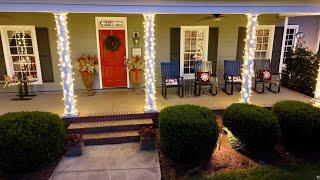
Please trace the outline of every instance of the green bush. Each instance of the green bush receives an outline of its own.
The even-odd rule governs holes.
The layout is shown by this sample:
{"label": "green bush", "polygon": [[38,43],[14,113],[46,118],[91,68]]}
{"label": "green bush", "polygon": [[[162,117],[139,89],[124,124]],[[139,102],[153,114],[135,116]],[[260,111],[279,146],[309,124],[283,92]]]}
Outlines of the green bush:
{"label": "green bush", "polygon": [[276,117],[270,110],[260,107],[254,105],[235,103],[228,107],[223,114],[223,123],[241,142],[250,147],[257,148],[273,148],[278,140],[279,130],[279,126],[278,121]]}
{"label": "green bush", "polygon": [[310,145],[314,146],[318,144],[320,131],[320,109],[306,103],[297,101],[280,101],[273,106],[272,110],[278,117],[284,142],[290,145],[294,145],[299,146],[304,145]]}
{"label": "green bush", "polygon": [[318,73],[319,65],[320,60],[319,55],[315,54],[309,49],[303,47],[300,44],[295,51],[289,50],[285,59],[284,63],[285,65],[282,73],[283,73],[281,81],[282,85],[288,88],[302,93],[309,96],[313,97],[316,85],[316,81]]}
{"label": "green bush", "polygon": [[58,158],[64,150],[64,142],[66,134],[63,120],[58,115],[46,112],[16,112],[12,113],[7,113],[1,116],[0,117],[0,169],[7,171],[25,171],[33,169],[46,164]]}
{"label": "green bush", "polygon": [[216,121],[216,116],[210,109],[203,107],[192,105],[177,105],[175,106],[167,107],[160,112],[159,117],[160,142],[163,152],[169,157],[174,160],[191,163],[200,163],[209,160],[215,147],[216,147],[219,131]]}

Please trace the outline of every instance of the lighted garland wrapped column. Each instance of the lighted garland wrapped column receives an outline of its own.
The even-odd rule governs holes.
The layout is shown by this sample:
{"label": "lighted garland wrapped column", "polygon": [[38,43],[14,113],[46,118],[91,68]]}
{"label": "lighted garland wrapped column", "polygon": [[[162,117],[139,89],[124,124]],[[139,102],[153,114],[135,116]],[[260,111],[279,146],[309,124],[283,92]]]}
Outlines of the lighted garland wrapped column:
{"label": "lighted garland wrapped column", "polygon": [[314,105],[317,107],[320,107],[320,68],[319,66],[318,73],[316,87],[314,95],[314,103],[315,101]]}
{"label": "lighted garland wrapped column", "polygon": [[145,42],[144,58],[145,60],[145,91],[146,97],[145,101],[146,101],[145,107],[145,111],[148,112],[153,112],[157,111],[155,97],[156,92],[155,87],[155,74],[154,70],[155,64],[154,59],[155,61],[155,53],[154,44],[155,46],[154,40],[155,42],[154,33],[154,14],[144,14],[144,28],[145,38],[144,36]]}
{"label": "lighted garland wrapped column", "polygon": [[70,44],[69,39],[69,32],[67,28],[67,13],[54,13],[54,16],[56,24],[57,39],[57,43],[59,58],[62,82],[61,83],[63,92],[64,108],[64,116],[68,117],[77,115],[76,102],[75,96],[74,93],[74,82],[71,62],[69,44]]}
{"label": "lighted garland wrapped column", "polygon": [[242,84],[241,97],[240,101],[243,103],[250,103],[251,90],[252,84],[252,80],[254,73],[254,62],[255,52],[254,52],[256,44],[256,28],[258,24],[257,20],[258,16],[258,14],[253,14],[249,13],[251,14],[246,14],[247,16],[248,22],[246,28],[247,29],[245,43],[245,52],[243,65],[242,70]]}

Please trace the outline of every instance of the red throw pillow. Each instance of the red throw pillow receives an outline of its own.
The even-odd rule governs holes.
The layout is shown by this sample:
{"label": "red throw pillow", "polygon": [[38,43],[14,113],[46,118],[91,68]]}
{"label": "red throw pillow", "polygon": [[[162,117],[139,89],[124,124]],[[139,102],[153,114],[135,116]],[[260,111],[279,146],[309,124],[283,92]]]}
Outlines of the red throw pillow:
{"label": "red throw pillow", "polygon": [[209,83],[210,81],[210,73],[208,72],[198,72],[197,77],[198,75],[198,79],[199,79],[201,83]]}
{"label": "red throw pillow", "polygon": [[268,70],[259,70],[259,78],[265,80],[271,80],[272,78],[271,72]]}

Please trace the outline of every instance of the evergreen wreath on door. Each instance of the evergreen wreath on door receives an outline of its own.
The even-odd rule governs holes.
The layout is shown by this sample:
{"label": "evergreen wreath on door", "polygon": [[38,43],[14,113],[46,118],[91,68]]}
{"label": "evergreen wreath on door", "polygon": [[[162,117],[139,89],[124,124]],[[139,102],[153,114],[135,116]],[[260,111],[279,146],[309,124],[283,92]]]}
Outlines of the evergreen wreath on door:
{"label": "evergreen wreath on door", "polygon": [[113,51],[115,51],[119,48],[120,44],[120,42],[119,38],[113,35],[109,35],[105,40],[105,45],[106,49]]}

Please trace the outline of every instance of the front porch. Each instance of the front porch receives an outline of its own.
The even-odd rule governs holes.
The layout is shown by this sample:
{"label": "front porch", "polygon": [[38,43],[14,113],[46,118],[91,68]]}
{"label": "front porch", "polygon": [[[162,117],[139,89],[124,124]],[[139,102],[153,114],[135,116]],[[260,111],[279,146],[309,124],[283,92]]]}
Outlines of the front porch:
{"label": "front porch", "polygon": [[[77,107],[80,113],[79,116],[94,115],[103,115],[137,113],[141,113],[144,111],[145,101],[145,95],[137,95],[130,89],[121,89],[116,90],[106,90],[97,92],[95,96],[83,96],[82,92],[76,92],[77,98]],[[62,116],[63,115],[64,105],[62,100],[61,102],[62,92],[44,92],[39,94],[31,100],[27,101],[14,101],[10,100],[17,94],[0,94],[0,114],[3,114],[7,112],[24,111],[47,111],[57,113]],[[226,94],[219,89],[218,95],[214,96],[205,94],[195,98],[192,96],[181,98],[176,95],[175,89],[168,89],[168,99],[164,99],[161,95],[160,89],[157,89],[156,97],[157,105],[157,109],[160,110],[168,106],[179,104],[193,104],[207,107],[213,110],[219,110],[224,109],[232,103],[239,102],[241,94],[237,91],[231,96]],[[279,100],[297,100],[307,102],[311,102],[312,98],[293,91],[282,87],[280,93],[273,93],[269,91],[265,91],[265,93],[261,94],[252,91],[251,103],[254,104],[265,107],[270,107]]]}

